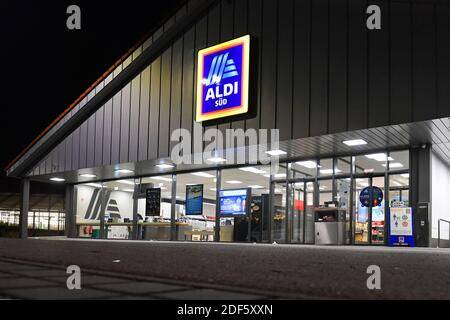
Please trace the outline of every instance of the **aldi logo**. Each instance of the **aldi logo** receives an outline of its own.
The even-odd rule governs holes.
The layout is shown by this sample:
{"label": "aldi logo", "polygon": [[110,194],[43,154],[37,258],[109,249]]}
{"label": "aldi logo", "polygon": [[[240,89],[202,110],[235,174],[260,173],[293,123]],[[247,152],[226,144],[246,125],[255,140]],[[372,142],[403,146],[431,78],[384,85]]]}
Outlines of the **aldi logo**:
{"label": "aldi logo", "polygon": [[208,48],[199,51],[198,58],[197,93],[196,120],[198,122],[216,119],[241,114],[248,112],[249,65],[250,51],[250,35],[242,37]]}

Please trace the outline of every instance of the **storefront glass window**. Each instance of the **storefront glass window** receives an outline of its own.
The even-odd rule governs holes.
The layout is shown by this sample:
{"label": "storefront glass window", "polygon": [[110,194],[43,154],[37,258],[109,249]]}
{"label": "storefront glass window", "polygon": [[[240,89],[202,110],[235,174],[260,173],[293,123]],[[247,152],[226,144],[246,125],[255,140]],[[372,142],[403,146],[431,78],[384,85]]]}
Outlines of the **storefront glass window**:
{"label": "storefront glass window", "polygon": [[355,162],[355,172],[358,174],[365,174],[382,173],[386,171],[386,165],[387,153],[372,153],[374,154],[369,154],[355,157],[356,161]]}
{"label": "storefront glass window", "polygon": [[76,224],[78,236],[82,238],[92,238],[97,239],[101,237],[100,226],[100,217],[103,189],[103,185],[100,183],[89,183],[75,186],[76,216]]}
{"label": "storefront glass window", "polygon": [[147,177],[143,178],[139,181],[138,204],[138,231],[137,233],[138,239],[147,240],[170,240],[171,230],[172,175],[162,175],[164,176]]}
{"label": "storefront glass window", "polygon": [[409,196],[409,174],[405,173],[406,174],[390,175],[389,178],[389,207],[410,207]]}
{"label": "storefront glass window", "polygon": [[[259,242],[267,237],[267,229],[269,216],[269,212],[270,176],[271,170],[270,166],[252,166],[250,167],[244,167],[233,169],[222,170],[221,183],[221,190],[250,189],[251,198],[250,209],[251,212],[250,221],[248,216],[242,215],[231,217],[221,217],[220,230],[220,237],[221,241],[225,241],[248,242],[246,241]],[[273,179],[286,179],[285,171],[286,165],[283,165]],[[251,234],[249,238],[249,226]],[[235,200],[241,201],[238,197]],[[232,201],[231,197],[228,201]]]}
{"label": "storefront glass window", "polygon": [[313,159],[314,160],[309,160],[293,162],[291,165],[291,171],[295,172],[295,177],[302,178],[312,178],[316,177],[317,173],[317,161]]}
{"label": "storefront glass window", "polygon": [[333,159],[321,159],[320,161],[319,172],[319,176],[326,176],[328,177],[333,175],[334,174],[333,163]]}
{"label": "storefront glass window", "polygon": [[389,170],[390,172],[397,171],[401,171],[405,170],[405,171],[409,170],[409,151],[407,150],[405,151],[392,152],[390,153],[389,164]]}
{"label": "storefront glass window", "polygon": [[345,175],[349,176],[351,172],[351,157],[342,157],[336,159],[335,175]]}
{"label": "storefront glass window", "polygon": [[177,189],[176,198],[177,202],[176,211],[177,239],[183,241],[214,241],[214,233],[216,213],[216,171],[202,171],[177,175]]}

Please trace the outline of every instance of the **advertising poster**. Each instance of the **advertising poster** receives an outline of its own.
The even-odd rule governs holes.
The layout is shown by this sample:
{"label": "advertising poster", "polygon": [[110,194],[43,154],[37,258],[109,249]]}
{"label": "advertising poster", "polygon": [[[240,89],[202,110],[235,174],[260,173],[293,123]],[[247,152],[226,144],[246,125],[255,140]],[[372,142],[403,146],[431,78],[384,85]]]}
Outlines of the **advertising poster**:
{"label": "advertising poster", "polygon": [[413,231],[412,208],[390,208],[390,235],[397,236],[413,236]]}
{"label": "advertising poster", "polygon": [[186,215],[202,215],[203,213],[203,186],[204,185],[201,184],[197,185],[187,185],[186,188],[186,203],[185,205]]}
{"label": "advertising poster", "polygon": [[239,189],[237,190],[224,190],[220,191],[220,215],[223,217],[228,217],[246,215],[247,213],[247,200],[248,189]]}
{"label": "advertising poster", "polygon": [[148,188],[150,189],[146,189],[146,216],[160,216],[161,198],[161,189],[159,188]]}

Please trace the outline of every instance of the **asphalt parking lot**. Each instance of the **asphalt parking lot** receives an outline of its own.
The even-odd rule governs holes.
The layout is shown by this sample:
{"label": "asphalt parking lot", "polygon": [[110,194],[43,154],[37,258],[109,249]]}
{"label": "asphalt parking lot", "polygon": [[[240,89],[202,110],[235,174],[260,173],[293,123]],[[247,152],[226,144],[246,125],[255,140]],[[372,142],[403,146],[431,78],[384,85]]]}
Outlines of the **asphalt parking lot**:
{"label": "asphalt parking lot", "polygon": [[[7,298],[42,299],[50,298],[139,299],[276,299],[280,298],[313,299],[450,299],[450,249],[438,249],[369,247],[335,247],[267,244],[243,244],[144,242],[88,240],[0,239],[0,297]],[[82,290],[77,293],[58,293],[59,288],[67,292],[65,284],[67,276],[64,269],[71,265],[78,265],[82,271]],[[367,289],[367,268],[372,265],[379,266],[381,271],[381,290],[371,290]],[[98,284],[94,280],[98,276],[107,283]],[[30,279],[36,282],[30,286]]]}

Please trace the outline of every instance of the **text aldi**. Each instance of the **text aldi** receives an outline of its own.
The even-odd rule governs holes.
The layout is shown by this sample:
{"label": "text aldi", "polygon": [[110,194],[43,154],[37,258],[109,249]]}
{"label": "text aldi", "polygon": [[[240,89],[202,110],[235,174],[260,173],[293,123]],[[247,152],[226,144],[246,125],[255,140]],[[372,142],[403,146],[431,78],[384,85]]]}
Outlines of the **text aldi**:
{"label": "text aldi", "polygon": [[249,63],[250,51],[250,37],[249,35],[236,39],[208,48],[199,51],[198,56],[197,97],[196,116],[196,122],[211,120],[241,114],[248,112]]}

